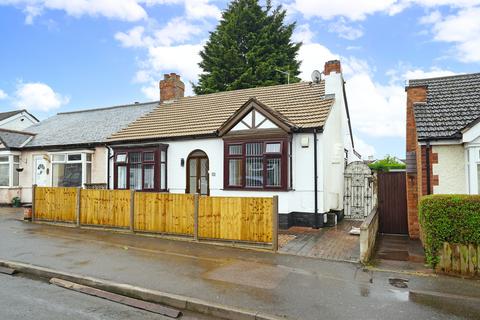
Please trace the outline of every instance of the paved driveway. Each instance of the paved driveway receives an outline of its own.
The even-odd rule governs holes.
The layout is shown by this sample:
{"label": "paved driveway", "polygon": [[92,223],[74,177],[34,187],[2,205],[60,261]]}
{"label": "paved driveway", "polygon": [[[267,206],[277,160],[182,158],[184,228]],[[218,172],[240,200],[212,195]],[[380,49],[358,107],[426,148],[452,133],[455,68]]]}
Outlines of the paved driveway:
{"label": "paved driveway", "polygon": [[349,232],[352,227],[360,227],[362,221],[348,220],[344,219],[334,227],[329,227],[317,229],[297,227],[293,227],[287,230],[281,231],[279,236],[280,252],[310,257],[343,261],[359,262],[360,250],[360,243],[358,235],[350,235]]}

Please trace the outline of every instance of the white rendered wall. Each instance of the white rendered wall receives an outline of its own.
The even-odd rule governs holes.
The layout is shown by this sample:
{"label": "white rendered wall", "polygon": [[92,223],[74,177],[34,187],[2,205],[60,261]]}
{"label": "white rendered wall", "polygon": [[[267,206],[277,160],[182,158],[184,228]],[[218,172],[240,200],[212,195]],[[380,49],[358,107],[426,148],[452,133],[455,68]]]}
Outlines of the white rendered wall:
{"label": "white rendered wall", "polygon": [[433,186],[433,194],[463,194],[468,193],[467,189],[465,169],[465,150],[463,145],[434,145],[432,148],[432,152],[438,154],[438,163],[432,165],[433,174],[439,176],[439,186]]}
{"label": "white rendered wall", "polygon": [[[313,134],[295,134],[292,141],[293,155],[292,161],[293,175],[293,185],[291,191],[238,191],[224,190],[223,179],[224,157],[224,141],[219,138],[182,141],[163,141],[161,142],[169,145],[167,152],[167,164],[168,186],[169,192],[174,193],[185,193],[186,189],[186,168],[188,155],[195,150],[203,150],[207,155],[209,159],[210,196],[217,196],[272,197],[270,196],[279,195],[279,213],[302,212],[314,212],[313,143]],[[324,212],[323,197],[323,166],[321,165],[322,139],[322,134],[318,134],[319,141],[318,144],[319,164],[318,171],[319,179],[318,204],[320,213]],[[307,148],[302,148],[300,142],[303,136],[309,136],[309,144]],[[180,159],[184,159],[185,163],[182,168]]]}
{"label": "white rendered wall", "polygon": [[348,150],[349,156],[353,154],[353,149],[350,142],[346,145],[346,141],[350,141],[350,136],[344,100],[343,87],[343,79],[342,74],[332,73],[325,77],[325,93],[335,95],[335,101],[331,109],[324,127],[324,131],[322,137],[324,141],[323,146],[323,168],[325,175],[323,180],[324,200],[325,207],[323,208],[324,212],[331,210],[343,210],[344,180],[345,158],[345,149]]}

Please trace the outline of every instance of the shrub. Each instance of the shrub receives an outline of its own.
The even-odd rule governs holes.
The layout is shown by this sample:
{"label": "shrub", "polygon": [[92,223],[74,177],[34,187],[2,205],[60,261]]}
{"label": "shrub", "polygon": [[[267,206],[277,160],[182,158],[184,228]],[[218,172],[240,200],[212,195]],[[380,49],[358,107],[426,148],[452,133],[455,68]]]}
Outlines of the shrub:
{"label": "shrub", "polygon": [[445,242],[460,244],[469,244],[480,245],[480,195],[430,195],[422,198],[420,203],[419,218],[423,233],[425,250],[427,261],[433,268],[439,262],[438,252]]}
{"label": "shrub", "polygon": [[405,164],[400,162],[394,157],[390,156],[386,156],[385,158],[374,162],[369,165],[370,169],[381,172],[387,172],[391,170],[398,169],[405,169],[406,165]]}

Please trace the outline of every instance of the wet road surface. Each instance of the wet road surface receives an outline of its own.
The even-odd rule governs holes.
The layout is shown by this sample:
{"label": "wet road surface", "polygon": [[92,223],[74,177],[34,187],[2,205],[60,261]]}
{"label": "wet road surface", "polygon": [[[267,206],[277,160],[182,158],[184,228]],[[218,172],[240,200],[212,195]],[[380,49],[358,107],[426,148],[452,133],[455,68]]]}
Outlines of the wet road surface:
{"label": "wet road surface", "polygon": [[[87,295],[68,290],[49,284],[44,281],[0,274],[0,319],[17,320],[62,320],[66,319],[85,320],[116,320],[131,319],[154,320],[171,320],[171,318],[148,312]],[[183,320],[205,320],[210,318],[196,316],[188,314],[180,318]]]}
{"label": "wet road surface", "polygon": [[325,261],[317,259],[194,243],[115,233],[96,230],[79,229],[18,222],[10,209],[0,209],[0,258],[29,263],[65,271],[191,297],[231,306],[245,308],[294,319],[308,320],[333,319],[479,319],[480,315],[469,309],[461,311],[436,301],[420,304],[408,300],[408,288],[396,288],[389,283],[389,277],[400,277],[408,279],[409,289],[436,291],[480,297],[480,282],[447,277],[425,277],[385,272],[371,272],[356,264]]}

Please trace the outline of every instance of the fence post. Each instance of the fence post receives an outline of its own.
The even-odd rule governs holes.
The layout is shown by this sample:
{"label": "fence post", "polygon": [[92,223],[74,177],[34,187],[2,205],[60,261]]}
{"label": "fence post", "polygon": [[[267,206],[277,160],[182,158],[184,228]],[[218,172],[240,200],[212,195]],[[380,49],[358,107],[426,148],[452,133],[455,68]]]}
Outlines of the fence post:
{"label": "fence post", "polygon": [[135,194],[135,190],[131,188],[130,208],[130,231],[133,232],[134,232],[134,215],[135,207],[134,209]]}
{"label": "fence post", "polygon": [[272,211],[272,250],[275,252],[279,251],[278,250],[278,196],[273,196]]}
{"label": "fence post", "polygon": [[36,189],[37,185],[35,184],[33,184],[32,187],[32,214],[31,221],[34,222],[35,220],[35,203]]}
{"label": "fence post", "polygon": [[199,194],[197,193],[195,193],[194,198],[194,239],[196,241],[198,241],[198,233],[199,207]]}
{"label": "fence post", "polygon": [[80,227],[81,218],[80,214],[81,216],[81,187],[79,187],[77,188],[76,199],[76,227]]}

